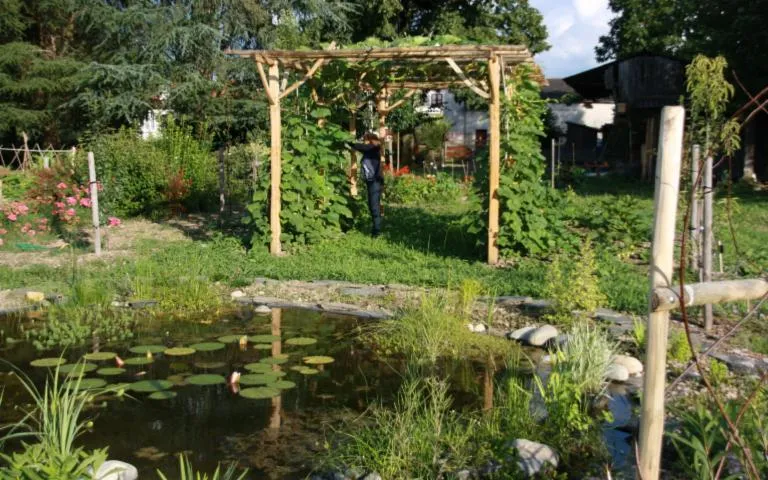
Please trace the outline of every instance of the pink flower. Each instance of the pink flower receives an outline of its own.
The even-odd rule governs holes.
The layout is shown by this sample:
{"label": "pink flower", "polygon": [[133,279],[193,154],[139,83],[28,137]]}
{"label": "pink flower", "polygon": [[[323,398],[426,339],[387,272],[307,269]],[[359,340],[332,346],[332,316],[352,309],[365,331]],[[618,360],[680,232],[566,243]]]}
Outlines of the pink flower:
{"label": "pink flower", "polygon": [[15,205],[15,209],[17,213],[22,215],[27,213],[29,211],[29,207],[26,205],[22,203],[16,203]]}
{"label": "pink flower", "polygon": [[116,227],[121,225],[121,220],[115,217],[109,217],[108,220],[108,226],[111,227]]}
{"label": "pink flower", "polygon": [[65,212],[67,216],[74,216],[76,213],[74,209],[70,208],[71,209],[66,210],[66,212]]}
{"label": "pink flower", "polygon": [[57,188],[60,189],[66,189],[67,187],[67,185],[63,182],[61,182],[57,184]]}
{"label": "pink flower", "polygon": [[77,199],[71,196],[66,198],[66,201],[68,205],[72,206],[77,204]]}
{"label": "pink flower", "polygon": [[17,219],[17,215],[13,213],[8,213],[6,217],[7,217],[8,220],[12,221],[16,221]]}
{"label": "pink flower", "polygon": [[40,224],[47,224],[48,220],[49,219],[42,217],[44,218],[40,218],[39,221]]}
{"label": "pink flower", "polygon": [[8,233],[9,232],[5,229],[0,228],[0,235],[4,235]]}
{"label": "pink flower", "polygon": [[63,209],[65,206],[66,205],[62,202],[55,202],[54,204],[56,208],[61,209]]}
{"label": "pink flower", "polygon": [[3,246],[4,245],[4,241],[1,237],[0,239],[0,246]]}
{"label": "pink flower", "polygon": [[89,208],[92,206],[90,198],[81,198],[80,201],[80,205],[83,207]]}
{"label": "pink flower", "polygon": [[36,231],[34,230],[30,230],[27,232],[29,236],[34,236],[36,235]]}

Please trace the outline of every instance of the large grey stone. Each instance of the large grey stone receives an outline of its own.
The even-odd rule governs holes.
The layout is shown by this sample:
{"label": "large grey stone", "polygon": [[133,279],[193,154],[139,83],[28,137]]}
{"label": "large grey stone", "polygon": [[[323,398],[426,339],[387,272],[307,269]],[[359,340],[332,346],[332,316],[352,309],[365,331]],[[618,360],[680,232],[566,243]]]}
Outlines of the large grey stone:
{"label": "large grey stone", "polygon": [[236,290],[232,292],[231,291],[230,297],[233,299],[237,299],[245,297],[247,295],[241,290]]}
{"label": "large grey stone", "polygon": [[93,480],[136,480],[138,477],[138,471],[134,466],[125,462],[114,460],[108,460],[102,464],[93,476]]}
{"label": "large grey stone", "polygon": [[634,357],[626,355],[615,355],[613,362],[615,364],[624,366],[628,371],[631,376],[637,375],[643,373],[643,365],[641,361]]}
{"label": "large grey stone", "polygon": [[539,347],[543,346],[552,339],[558,336],[558,331],[554,326],[550,325],[543,325],[528,334],[524,340],[530,345]]}
{"label": "large grey stone", "polygon": [[536,330],[536,326],[528,326],[515,330],[508,334],[508,338],[512,340],[523,341],[526,339],[528,334]]}
{"label": "large grey stone", "polygon": [[258,305],[254,307],[254,312],[257,314],[263,315],[270,314],[271,312],[271,308],[266,305],[261,304],[263,305]]}
{"label": "large grey stone", "polygon": [[382,480],[382,477],[376,472],[371,472],[373,473],[369,473],[364,476],[359,479],[361,480]]}
{"label": "large grey stone", "polygon": [[548,465],[556,468],[559,460],[556,452],[550,447],[546,445],[525,439],[517,439],[512,442],[511,446],[517,451],[518,455],[517,463],[520,469],[529,477],[535,475]]}
{"label": "large grey stone", "polygon": [[629,373],[628,369],[624,366],[619,364],[614,363],[607,368],[606,375],[607,380],[617,382],[626,382],[629,378]]}

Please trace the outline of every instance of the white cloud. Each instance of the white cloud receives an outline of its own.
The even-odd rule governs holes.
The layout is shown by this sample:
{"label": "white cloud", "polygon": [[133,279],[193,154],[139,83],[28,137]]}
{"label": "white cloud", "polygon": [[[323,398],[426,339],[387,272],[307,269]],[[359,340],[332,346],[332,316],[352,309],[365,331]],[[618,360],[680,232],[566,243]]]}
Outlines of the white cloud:
{"label": "white cloud", "polygon": [[536,61],[544,68],[546,76],[553,77],[567,76],[593,67],[597,65],[595,58],[594,49],[598,42],[600,36],[606,34],[609,29],[608,21],[613,17],[608,7],[608,0],[531,0],[531,4],[540,10],[544,16],[544,20],[549,32],[549,42],[552,46],[551,50],[536,56]]}

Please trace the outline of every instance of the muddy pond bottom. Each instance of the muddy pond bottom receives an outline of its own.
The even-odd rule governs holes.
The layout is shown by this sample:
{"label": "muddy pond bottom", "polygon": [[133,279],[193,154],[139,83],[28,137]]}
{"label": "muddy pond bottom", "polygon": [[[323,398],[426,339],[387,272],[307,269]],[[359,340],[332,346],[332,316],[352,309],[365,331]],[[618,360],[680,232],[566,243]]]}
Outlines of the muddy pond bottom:
{"label": "muddy pond bottom", "polygon": [[[158,468],[170,478],[178,476],[178,453],[186,453],[197,470],[212,472],[218,462],[234,462],[250,471],[249,478],[290,479],[304,478],[317,463],[333,433],[345,421],[360,415],[373,401],[390,404],[398,391],[405,365],[397,360],[380,358],[360,341],[370,320],[329,316],[307,311],[273,309],[271,315],[258,315],[245,309],[195,321],[174,321],[148,317],[137,322],[131,341],[121,344],[103,344],[96,339],[86,348],[39,352],[27,341],[7,342],[7,338],[22,338],[35,319],[0,317],[0,357],[17,366],[41,387],[54,369],[36,365],[62,356],[71,367],[83,369],[83,381],[95,385],[117,385],[127,393],[119,398],[109,397],[86,413],[94,422],[93,428],[78,440],[88,449],[108,447],[109,458],[129,462],[137,467],[141,478],[155,478]],[[449,381],[456,408],[481,409],[495,373],[483,365],[467,361],[447,362],[439,368]],[[0,388],[5,388],[5,406],[25,406],[30,400],[6,365],[0,365]],[[626,464],[630,445],[612,429],[606,428],[606,440],[617,464]],[[610,403],[618,424],[632,415],[626,398],[617,397]],[[19,410],[5,407],[0,414],[0,423],[18,420]],[[233,371],[241,373],[239,387],[226,383]]]}

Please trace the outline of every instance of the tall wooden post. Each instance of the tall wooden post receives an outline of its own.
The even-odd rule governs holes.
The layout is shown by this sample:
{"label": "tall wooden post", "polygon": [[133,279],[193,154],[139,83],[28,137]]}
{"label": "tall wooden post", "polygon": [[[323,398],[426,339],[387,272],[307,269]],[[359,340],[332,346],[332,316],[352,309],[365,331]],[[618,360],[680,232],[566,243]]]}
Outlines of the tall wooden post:
{"label": "tall wooden post", "polygon": [[389,111],[388,108],[388,97],[389,93],[387,89],[383,89],[377,98],[377,109],[379,125],[378,128],[378,133],[379,139],[383,147],[387,133],[386,122]]}
{"label": "tall wooden post", "polygon": [[97,256],[101,256],[101,236],[99,212],[98,197],[98,188],[95,165],[95,160],[93,152],[88,152],[87,157],[89,173],[89,185],[92,216],[92,222],[94,229],[94,251]]}
{"label": "tall wooden post", "polygon": [[[350,182],[350,194],[354,197],[358,197],[357,176],[358,169],[357,166],[357,156],[355,151],[351,149],[350,154],[351,159],[349,180]],[[353,109],[350,115],[349,132],[355,139],[357,134],[356,119],[356,111]]]}
{"label": "tall wooden post", "polygon": [[[713,224],[713,159],[709,154],[705,161],[703,176],[704,204],[703,209],[704,225],[702,249],[703,282],[710,282],[712,278]],[[713,324],[713,311],[712,304],[706,304],[704,307],[704,327],[707,332],[711,331]]]}
{"label": "tall wooden post", "polygon": [[281,253],[281,225],[280,221],[281,205],[281,195],[280,191],[281,181],[281,118],[279,64],[275,61],[269,68],[269,88],[271,93],[270,106],[270,128],[271,132],[270,149],[270,182],[271,186],[270,205],[270,222],[271,236],[270,251],[275,256]]}
{"label": "tall wooden post", "polygon": [[[663,108],[659,139],[660,151],[656,167],[656,177],[654,203],[654,220],[650,272],[650,292],[659,287],[668,287],[672,285],[675,227],[682,154],[685,111],[683,107],[673,106]],[[647,330],[647,348],[643,395],[640,420],[639,468],[638,475],[643,480],[657,480],[659,476],[664,419],[664,397],[666,374],[666,353],[669,315],[667,311],[655,312],[651,304]]]}
{"label": "tall wooden post", "polygon": [[699,186],[698,179],[699,175],[700,145],[693,145],[692,150],[691,175],[690,218],[690,252],[691,256],[690,261],[690,269],[698,274],[700,266],[698,251],[699,251],[700,226],[699,219],[699,200],[698,196]]}
{"label": "tall wooden post", "polygon": [[497,55],[492,55],[488,63],[490,94],[489,117],[489,194],[488,243],[488,264],[498,264],[499,256],[498,242],[499,226],[499,201],[498,192],[500,180],[500,77],[500,61]]}

